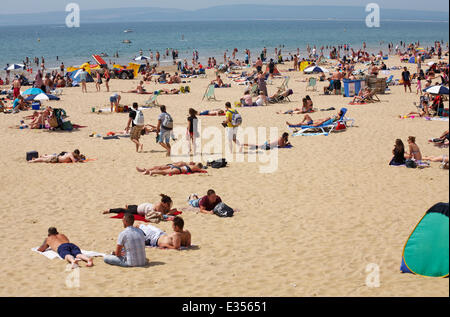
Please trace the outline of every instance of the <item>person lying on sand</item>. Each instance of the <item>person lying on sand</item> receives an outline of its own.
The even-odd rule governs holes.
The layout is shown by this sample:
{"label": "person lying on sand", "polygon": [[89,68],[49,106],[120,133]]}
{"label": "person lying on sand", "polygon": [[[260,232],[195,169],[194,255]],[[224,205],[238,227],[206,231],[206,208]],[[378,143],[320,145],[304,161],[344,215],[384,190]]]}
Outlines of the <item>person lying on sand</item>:
{"label": "person lying on sand", "polygon": [[194,165],[197,163],[193,162],[191,162],[187,163],[182,161],[181,162],[177,162],[165,165],[157,166],[152,167],[147,169],[143,169],[138,167],[136,167],[137,171],[144,174],[144,175],[148,175],[150,172],[151,171],[155,171],[168,170],[177,167],[182,167],[188,165]]}
{"label": "person lying on sand", "polygon": [[163,215],[175,215],[173,214],[179,210],[175,209],[172,209],[173,202],[171,198],[165,194],[161,194],[161,201],[155,204],[149,203],[143,203],[139,205],[126,205],[125,208],[116,208],[103,211],[102,214],[118,213],[129,213],[144,216],[148,213],[154,211],[159,212]]}
{"label": "person lying on sand", "polygon": [[217,195],[213,189],[209,189],[206,195],[201,198],[200,198],[195,194],[191,194],[189,197],[188,201],[189,205],[195,208],[200,208],[200,212],[207,214],[214,214],[213,210],[218,204],[222,202],[221,198]]}
{"label": "person lying on sand", "polygon": [[206,110],[199,113],[198,115],[203,116],[221,116],[225,115],[225,111],[222,109],[215,109],[213,110]]}
{"label": "person lying on sand", "polygon": [[437,162],[448,163],[449,161],[449,157],[446,155],[443,155],[439,156],[426,156],[422,157],[422,160],[425,161]]}
{"label": "person lying on sand", "polygon": [[72,268],[78,267],[77,263],[81,260],[87,262],[87,267],[93,267],[93,259],[87,256],[82,254],[80,249],[75,244],[71,243],[67,237],[63,234],[58,233],[57,229],[51,226],[48,230],[48,236],[43,243],[38,249],[39,252],[44,252],[50,247],[53,251],[57,252],[60,257],[68,262],[72,264]]}
{"label": "person lying on sand", "polygon": [[172,167],[168,169],[162,170],[153,170],[146,172],[142,169],[137,168],[137,170],[145,175],[151,175],[149,176],[158,175],[174,175],[187,174],[200,173],[204,171],[203,165],[202,163],[198,163],[196,164],[188,164],[180,166],[178,166],[172,165]]}
{"label": "person lying on sand", "polygon": [[244,147],[248,147],[252,149],[259,149],[270,150],[274,148],[284,148],[290,145],[288,141],[289,134],[286,131],[277,141],[271,142],[267,141],[262,145],[257,145],[243,144]]}
{"label": "person lying on sand", "polygon": [[146,92],[144,88],[143,87],[144,82],[142,81],[140,81],[140,82],[136,89],[128,91],[122,91],[122,93],[129,93],[146,94],[153,94],[153,92]]}
{"label": "person lying on sand", "polygon": [[338,114],[332,117],[324,118],[326,119],[320,119],[314,120],[307,114],[306,114],[301,122],[297,124],[292,124],[288,122],[285,123],[290,126],[295,125],[301,126],[302,125],[306,125],[315,127],[319,126],[324,123],[330,120],[334,120],[332,121],[335,122],[341,119],[343,119],[342,118],[344,114],[342,110],[340,110]]}
{"label": "person lying on sand", "polygon": [[49,119],[52,113],[52,109],[51,107],[47,107],[45,110],[37,114],[32,120],[29,125],[30,129],[40,129],[45,128],[46,121]]}
{"label": "person lying on sand", "polygon": [[38,158],[35,158],[27,162],[32,163],[37,163],[41,162],[50,163],[71,163],[71,162],[75,163],[80,161],[85,160],[85,159],[84,155],[81,155],[79,150],[77,149],[73,151],[75,152],[62,152],[59,154],[45,155]]}
{"label": "person lying on sand", "polygon": [[157,247],[161,249],[174,249],[178,250],[182,247],[191,247],[191,235],[189,231],[184,229],[184,220],[180,217],[176,216],[173,220],[172,226],[173,232],[172,234],[168,234],[156,227],[152,225],[147,225],[141,224],[138,228],[142,230],[145,234],[145,244],[152,247]]}
{"label": "person lying on sand", "polygon": [[449,144],[450,139],[449,130],[447,130],[438,138],[430,139],[429,142],[433,143],[437,146],[448,146]]}

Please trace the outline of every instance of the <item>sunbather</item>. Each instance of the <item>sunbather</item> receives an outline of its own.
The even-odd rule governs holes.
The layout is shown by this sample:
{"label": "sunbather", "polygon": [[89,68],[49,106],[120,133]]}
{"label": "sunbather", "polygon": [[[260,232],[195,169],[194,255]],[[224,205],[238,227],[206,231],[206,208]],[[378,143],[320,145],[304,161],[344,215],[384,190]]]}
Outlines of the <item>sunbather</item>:
{"label": "sunbather", "polygon": [[85,159],[84,155],[81,155],[79,150],[77,149],[73,152],[62,152],[59,154],[45,155],[38,158],[35,158],[27,162],[32,163],[44,162],[47,163],[69,163],[73,162],[74,163],[79,162]]}
{"label": "sunbather", "polygon": [[48,229],[48,236],[43,243],[38,249],[39,252],[44,252],[50,247],[53,251],[57,252],[60,257],[68,262],[72,264],[72,268],[78,267],[77,263],[81,260],[87,262],[87,267],[93,267],[93,259],[87,256],[82,254],[80,249],[75,244],[71,243],[67,237],[63,234],[58,233],[57,229],[53,227]]}
{"label": "sunbather", "polygon": [[209,189],[206,195],[201,198],[200,198],[195,194],[191,194],[188,199],[188,201],[189,205],[195,208],[199,208],[201,213],[210,214],[214,214],[213,210],[218,204],[222,202],[221,198],[216,193],[213,189]]}
{"label": "sunbather", "polygon": [[122,91],[122,93],[129,93],[146,94],[153,94],[153,92],[146,92],[143,86],[144,82],[142,81],[140,81],[140,82],[136,88],[136,89],[128,91]]}
{"label": "sunbather", "polygon": [[252,149],[258,149],[260,148],[264,150],[270,150],[274,148],[284,148],[290,145],[289,141],[288,140],[289,134],[285,132],[277,141],[271,142],[267,141],[262,145],[257,145],[243,144],[244,147],[248,147]]}
{"label": "sunbather", "polygon": [[419,164],[421,163],[422,159],[422,155],[420,150],[418,146],[415,142],[415,137],[413,136],[409,136],[408,139],[409,148],[409,152],[405,154],[405,158],[408,159],[413,159]]}
{"label": "sunbather", "polygon": [[429,142],[433,143],[437,146],[448,146],[449,144],[450,139],[449,134],[449,130],[447,130],[438,138],[430,139]]}
{"label": "sunbather", "polygon": [[360,103],[366,101],[369,96],[370,96],[371,92],[369,88],[365,88],[365,89],[360,90],[359,94],[354,97],[351,103],[360,102]]}
{"label": "sunbather", "polygon": [[207,110],[203,111],[198,114],[200,116],[223,116],[225,115],[225,111],[222,109],[215,109],[213,110]]}
{"label": "sunbather", "polygon": [[119,214],[120,213],[129,213],[144,216],[148,213],[154,211],[159,212],[164,215],[173,215],[178,210],[171,208],[173,203],[171,197],[167,196],[168,195],[161,194],[161,201],[155,204],[149,203],[143,203],[139,205],[126,205],[125,208],[115,208],[103,211],[103,214],[115,213]]}
{"label": "sunbather", "polygon": [[140,225],[139,228],[144,232],[145,236],[145,244],[149,246],[156,247],[163,249],[178,249],[178,250],[182,247],[191,247],[191,235],[189,231],[184,229],[184,221],[181,217],[175,216],[172,223],[172,228],[174,232],[172,234],[168,234],[158,228],[151,225]]}
{"label": "sunbather", "polygon": [[439,156],[426,156],[422,157],[422,160],[425,161],[437,162],[448,163],[449,161],[449,157],[446,155],[443,155]]}
{"label": "sunbather", "polygon": [[180,167],[176,166],[171,167],[170,169],[164,170],[157,170],[151,171],[147,174],[151,176],[156,175],[174,175],[187,174],[200,173],[204,171],[203,166],[201,163],[196,163],[198,164],[194,164],[184,165]]}
{"label": "sunbather", "polygon": [[32,120],[29,125],[30,129],[41,129],[45,128],[46,121],[48,120],[51,114],[52,110],[52,108],[51,107],[47,107],[45,110],[37,114]]}
{"label": "sunbather", "polygon": [[309,101],[306,97],[304,98],[303,99],[303,107],[301,108],[296,108],[292,110],[288,110],[284,112],[277,112],[277,114],[303,114],[313,112],[312,103],[312,101]]}
{"label": "sunbather", "polygon": [[335,121],[341,120],[344,115],[344,111],[341,109],[337,115],[323,119],[320,119],[314,120],[307,114],[306,114],[301,122],[297,124],[292,124],[288,122],[286,122],[287,125],[292,126],[300,126],[305,125],[315,127],[319,126],[328,121],[332,120],[332,122],[337,122]]}
{"label": "sunbather", "polygon": [[188,163],[184,162],[174,162],[176,163],[166,164],[168,165],[155,166],[151,168],[145,169],[137,167],[136,166],[137,171],[144,174],[144,175],[148,175],[151,171],[155,171],[168,170],[176,167],[180,167],[188,165],[194,165],[197,163],[191,162]]}

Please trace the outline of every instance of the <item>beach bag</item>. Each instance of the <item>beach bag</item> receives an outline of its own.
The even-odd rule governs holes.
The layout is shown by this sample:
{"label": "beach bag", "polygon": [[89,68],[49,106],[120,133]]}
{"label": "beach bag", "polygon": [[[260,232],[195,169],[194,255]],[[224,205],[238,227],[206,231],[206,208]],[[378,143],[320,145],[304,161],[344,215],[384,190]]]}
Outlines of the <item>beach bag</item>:
{"label": "beach bag", "polygon": [[208,162],[207,165],[211,166],[213,168],[222,168],[227,166],[227,162],[226,159],[222,158],[211,162]]}
{"label": "beach bag", "polygon": [[71,122],[72,121],[66,121],[62,123],[61,128],[62,130],[67,131],[71,131],[73,130],[73,126]]}
{"label": "beach bag", "polygon": [[49,124],[51,128],[57,128],[59,126],[58,121],[56,117],[57,116],[51,116],[48,121],[49,121]]}
{"label": "beach bag", "polygon": [[220,217],[232,217],[234,213],[234,210],[223,202],[222,202],[217,205],[216,206],[213,211],[214,213],[215,214]]}
{"label": "beach bag", "polygon": [[153,223],[159,223],[162,219],[163,216],[162,213],[154,210],[149,210],[145,215],[145,219],[150,222]]}
{"label": "beach bag", "polygon": [[171,116],[167,113],[166,113],[163,120],[162,125],[162,127],[166,130],[172,130],[173,128],[173,120]]}
{"label": "beach bag", "polygon": [[232,114],[231,124],[235,127],[237,127],[241,125],[242,123],[242,117],[235,109],[234,112],[229,110]]}
{"label": "beach bag", "polygon": [[346,130],[346,125],[342,122],[338,122],[335,129],[337,131],[342,131]]}
{"label": "beach bag", "polygon": [[407,168],[417,168],[417,163],[413,160],[409,159],[407,160],[406,160],[405,164]]}
{"label": "beach bag", "polygon": [[143,126],[145,121],[144,120],[144,116],[142,111],[138,110],[136,110],[136,116],[133,122],[136,126]]}

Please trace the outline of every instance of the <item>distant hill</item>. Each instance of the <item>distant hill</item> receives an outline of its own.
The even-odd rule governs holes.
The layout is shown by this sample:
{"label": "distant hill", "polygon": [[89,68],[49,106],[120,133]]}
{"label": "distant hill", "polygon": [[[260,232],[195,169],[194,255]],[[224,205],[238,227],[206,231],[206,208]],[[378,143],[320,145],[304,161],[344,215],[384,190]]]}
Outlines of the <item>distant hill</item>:
{"label": "distant hill", "polygon": [[[285,20],[308,19],[325,20],[329,19],[348,20],[364,20],[367,14],[364,7],[324,6],[284,6],[262,5],[228,5],[226,6],[217,6],[193,11],[147,7],[139,8],[109,9],[81,11],[81,23],[140,22],[163,21],[199,21],[222,20]],[[0,26],[15,25],[60,24],[64,24],[67,13],[63,11],[32,14],[24,14],[0,15]],[[389,9],[381,9],[381,20],[445,21],[449,21],[449,12],[420,11]]]}

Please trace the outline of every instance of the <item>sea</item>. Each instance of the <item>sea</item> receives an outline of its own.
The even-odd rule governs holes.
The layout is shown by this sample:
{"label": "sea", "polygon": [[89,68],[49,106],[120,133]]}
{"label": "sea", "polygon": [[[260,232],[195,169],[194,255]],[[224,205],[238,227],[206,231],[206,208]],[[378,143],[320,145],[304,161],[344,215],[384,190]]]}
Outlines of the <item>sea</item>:
{"label": "sea", "polygon": [[[200,60],[204,62],[210,57],[215,57],[219,63],[223,61],[224,51],[230,56],[234,48],[238,49],[237,58],[243,59],[245,49],[249,49],[254,57],[259,55],[263,48],[267,48],[269,57],[275,56],[275,48],[281,48],[283,55],[296,52],[299,47],[301,56],[306,56],[306,46],[333,46],[346,44],[355,49],[361,48],[364,41],[369,51],[378,53],[380,49],[386,54],[388,42],[396,44],[402,41],[407,43],[418,42],[424,47],[431,46],[436,41],[443,41],[445,47],[449,40],[449,22],[396,21],[381,21],[380,28],[370,28],[362,21],[310,20],[280,21],[259,20],[254,21],[162,22],[145,22],[127,23],[81,24],[79,28],[69,28],[64,25],[0,26],[0,70],[8,64],[21,63],[27,58],[32,59],[44,56],[47,68],[56,67],[63,62],[67,66],[76,66],[86,62],[93,62],[92,54],[107,54],[104,58],[107,63],[118,63],[127,64],[142,51],[144,56],[150,56],[150,52],[160,51],[162,64],[171,62],[171,56],[164,57],[166,49],[178,49],[180,59],[186,58],[191,61],[194,49],[199,52]],[[112,58],[117,53],[120,58]],[[122,43],[128,39],[131,43]]]}

